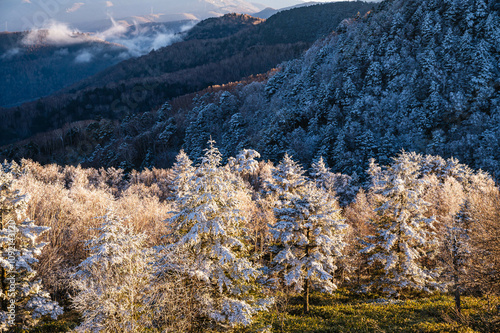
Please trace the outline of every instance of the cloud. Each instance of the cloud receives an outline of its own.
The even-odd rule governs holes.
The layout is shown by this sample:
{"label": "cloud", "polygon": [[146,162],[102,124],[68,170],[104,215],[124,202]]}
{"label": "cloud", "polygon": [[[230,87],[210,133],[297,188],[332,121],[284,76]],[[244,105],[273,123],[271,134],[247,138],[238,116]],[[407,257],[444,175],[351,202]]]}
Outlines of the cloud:
{"label": "cloud", "polygon": [[31,4],[31,1],[29,0],[22,0],[23,3],[26,3]]}
{"label": "cloud", "polygon": [[60,46],[76,44],[82,43],[86,40],[85,37],[86,35],[81,34],[78,30],[71,30],[67,24],[51,21],[43,28],[30,31],[22,40],[22,44],[27,46],[34,45],[44,44]]}
{"label": "cloud", "polygon": [[182,26],[181,25],[180,32],[185,32],[189,30],[195,26],[199,21],[198,20],[194,20],[190,22]]}
{"label": "cloud", "polygon": [[75,58],[75,63],[89,63],[93,58],[94,57],[92,53],[91,54],[88,50],[84,50],[78,54]]}
{"label": "cloud", "polygon": [[110,1],[106,1],[106,7],[112,7],[115,5]]}
{"label": "cloud", "polygon": [[66,11],[67,13],[71,13],[76,11],[82,7],[82,6],[86,4],[85,3],[79,2],[78,3],[74,3],[72,7],[68,8]]}
{"label": "cloud", "polygon": [[151,45],[151,49],[155,49],[156,50],[167,45],[173,44],[171,43],[176,40],[176,37],[174,35],[170,34],[158,34],[154,39]]}
{"label": "cloud", "polygon": [[[109,17],[112,23],[112,27],[95,35],[97,38],[125,46],[128,50],[128,57],[137,57],[148,53],[153,50],[169,45],[180,40],[179,36],[161,26],[154,27],[141,25],[134,21],[134,25],[132,26],[125,22],[116,22],[110,15]],[[182,26],[181,30],[184,31],[192,27],[194,24]]]}
{"label": "cloud", "polygon": [[127,32],[129,28],[128,24],[121,22],[116,22],[113,17],[112,18],[109,14],[108,16],[111,20],[112,26],[106,30],[105,31],[96,33],[95,36],[96,37],[103,40],[108,40],[110,39],[119,37],[123,35]]}
{"label": "cloud", "polygon": [[9,50],[6,52],[1,56],[0,55],[0,59],[6,59],[8,60],[12,58],[20,53],[20,49],[18,48],[14,48],[10,50]]}
{"label": "cloud", "polygon": [[[92,34],[90,33],[82,33],[63,23],[52,21],[42,28],[30,31],[22,40],[21,45],[27,46],[42,45],[48,45],[60,47],[60,50],[54,52],[54,56],[70,56],[74,57],[74,62],[80,64],[96,61],[102,56],[102,48],[89,45],[85,43],[94,42],[107,42],[121,45],[127,50],[116,56],[117,62],[132,57],[138,57],[181,40],[180,35],[175,32],[183,32],[191,28],[196,22],[189,23],[178,28],[174,31],[169,30],[163,24],[141,25],[136,22],[132,25],[124,21],[116,21],[113,17],[109,16],[112,25],[106,30]],[[81,44],[82,46],[76,54],[69,52],[67,46]],[[18,51],[12,50],[0,56],[0,60],[9,57],[13,57]]]}

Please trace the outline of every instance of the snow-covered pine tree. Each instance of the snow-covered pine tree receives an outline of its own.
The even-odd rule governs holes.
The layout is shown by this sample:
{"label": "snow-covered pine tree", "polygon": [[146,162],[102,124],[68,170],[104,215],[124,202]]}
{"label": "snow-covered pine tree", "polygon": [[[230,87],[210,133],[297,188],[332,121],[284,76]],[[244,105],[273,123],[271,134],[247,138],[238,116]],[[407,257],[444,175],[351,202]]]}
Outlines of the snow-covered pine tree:
{"label": "snow-covered pine tree", "polygon": [[306,183],[307,179],[304,175],[305,172],[297,162],[295,162],[286,152],[281,162],[272,171],[272,176],[266,183],[267,193],[277,199],[279,205],[279,201],[286,201],[291,197],[300,193]]}
{"label": "snow-covered pine tree", "polygon": [[334,174],[330,170],[324,161],[322,155],[318,160],[312,163],[311,168],[310,174],[311,178],[315,181],[318,187],[322,188],[327,191],[333,190]]}
{"label": "snow-covered pine tree", "polygon": [[146,236],[143,234],[135,235],[130,228],[124,225],[122,220],[109,213],[103,217],[104,221],[98,231],[97,235],[88,241],[89,257],[78,266],[73,278],[72,283],[77,292],[72,298],[73,306],[82,316],[82,323],[75,329],[80,332],[142,332],[147,321],[146,314],[146,294],[150,279],[150,253],[144,246]]}
{"label": "snow-covered pine tree", "polygon": [[254,174],[258,169],[259,165],[256,159],[260,158],[260,154],[256,151],[251,149],[242,149],[235,158],[232,157],[228,159],[228,164],[232,172],[238,173],[242,176],[246,176]]}
{"label": "snow-covered pine tree", "polygon": [[275,201],[275,210],[276,222],[271,228],[271,233],[275,241],[275,249],[276,255],[271,263],[271,274],[278,276],[277,283],[282,282],[288,286],[293,286],[295,290],[303,292],[304,313],[309,312],[309,292],[311,288],[327,292],[331,292],[336,289],[333,279],[333,275],[337,268],[336,261],[341,257],[344,246],[343,237],[345,226],[342,221],[337,203],[333,197],[304,177],[302,168],[286,154],[280,164],[273,170],[272,177],[267,186],[270,190],[270,199]]}
{"label": "snow-covered pine tree", "polygon": [[237,156],[228,158],[227,165],[232,172],[239,176],[244,180],[250,183],[250,185],[255,186],[258,181],[259,162],[255,159],[260,158],[260,154],[256,151],[251,149],[244,149],[239,152]]}
{"label": "snow-covered pine tree", "polygon": [[[248,140],[247,138],[245,125],[242,115],[239,113],[234,113],[230,119],[224,127],[227,127],[222,136],[222,145],[225,159],[232,156],[237,152],[241,150],[248,145]],[[220,107],[223,108],[223,106]]]}
{"label": "snow-covered pine tree", "polygon": [[169,220],[177,235],[177,241],[166,248],[164,253],[170,257],[160,259],[157,264],[157,274],[163,274],[169,270],[180,271],[195,280],[205,282],[209,287],[207,292],[200,292],[198,299],[201,314],[220,325],[234,327],[240,325],[249,325],[252,321],[252,316],[258,311],[265,309],[269,300],[264,298],[260,291],[261,286],[255,281],[261,274],[257,265],[249,260],[249,247],[246,243],[246,228],[247,218],[240,208],[246,202],[252,200],[242,181],[227,169],[220,166],[222,156],[211,139],[200,164],[188,184],[188,192],[178,200],[178,212]]}
{"label": "snow-covered pine tree", "polygon": [[63,313],[63,309],[55,302],[51,300],[49,293],[43,290],[41,280],[36,280],[37,272],[31,267],[39,261],[34,257],[39,255],[46,244],[36,241],[38,237],[49,230],[49,227],[37,226],[26,215],[27,203],[30,198],[26,195],[21,195],[19,191],[13,189],[13,175],[0,169],[0,216],[1,220],[0,239],[0,305],[0,331],[16,328],[21,328],[25,329],[36,325],[42,316],[50,316],[53,320]]}
{"label": "snow-covered pine tree", "polygon": [[358,192],[359,187],[355,185],[356,179],[348,175],[331,172],[329,167],[327,166],[322,157],[320,159],[312,163],[310,173],[311,177],[315,182],[318,187],[323,189],[331,195],[335,196],[340,205],[343,207],[347,206],[355,197]]}
{"label": "snow-covered pine tree", "polygon": [[169,178],[170,184],[169,188],[171,192],[170,199],[175,200],[179,199],[184,196],[187,190],[188,183],[190,179],[194,174],[195,168],[191,165],[193,164],[188,155],[182,149],[176,157],[176,161],[173,166],[171,170],[171,174]]}
{"label": "snow-covered pine tree", "polygon": [[403,152],[394,158],[392,164],[383,169],[371,162],[369,171],[373,180],[374,191],[382,196],[382,201],[376,209],[379,218],[374,223],[375,234],[367,240],[368,244],[361,252],[371,254],[368,260],[370,265],[374,268],[372,282],[365,286],[368,290],[374,290],[387,294],[392,297],[398,297],[403,291],[414,290],[433,291],[441,287],[438,281],[440,271],[433,261],[439,244],[435,226],[435,217],[424,217],[428,203],[421,199],[425,186],[420,176],[419,154]]}

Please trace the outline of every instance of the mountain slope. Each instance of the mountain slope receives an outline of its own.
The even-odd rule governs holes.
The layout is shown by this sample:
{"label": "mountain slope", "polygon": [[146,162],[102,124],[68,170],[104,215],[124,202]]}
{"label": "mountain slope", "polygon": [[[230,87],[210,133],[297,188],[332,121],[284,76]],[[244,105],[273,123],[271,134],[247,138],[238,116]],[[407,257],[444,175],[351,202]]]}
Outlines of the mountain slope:
{"label": "mountain slope", "polygon": [[373,156],[383,163],[401,149],[456,157],[474,168],[481,168],[500,176],[500,23],[496,3],[482,0],[432,0],[423,2],[414,0],[386,0],[365,20],[360,20],[340,30],[345,32],[316,43],[301,60],[288,62],[263,87],[253,87],[251,92],[234,92],[234,114],[217,118],[218,126],[208,126],[208,122],[224,108],[223,103],[217,101],[217,97],[205,97],[213,103],[200,104],[191,112],[184,147],[194,158],[199,155],[206,137],[210,135],[223,144],[222,148],[229,152],[246,140],[245,147],[253,146],[267,159],[278,160],[285,151],[307,164],[322,154],[336,171],[361,174]]}
{"label": "mountain slope", "polygon": [[208,134],[220,142],[228,153],[243,142],[245,147],[255,147],[266,159],[277,160],[287,151],[306,164],[323,155],[332,167],[338,172],[362,174],[372,157],[384,164],[401,149],[457,158],[474,168],[482,168],[499,177],[500,173],[500,22],[496,1],[474,0],[386,0],[366,19],[345,25],[344,32],[316,43],[301,60],[288,62],[262,87],[253,87],[250,93],[243,88],[232,95],[237,96],[233,114],[217,118],[218,126],[207,125],[225,107],[215,97],[204,97],[211,103],[199,104],[190,114],[190,123],[187,127],[184,147],[194,159],[199,155]]}
{"label": "mountain slope", "polygon": [[243,147],[257,149],[265,159],[278,160],[286,151],[305,164],[323,155],[335,171],[361,175],[372,157],[383,163],[402,149],[456,158],[474,168],[483,168],[499,178],[500,173],[500,20],[496,3],[482,0],[386,0],[368,18],[343,23],[339,33],[316,42],[301,59],[287,62],[267,81],[235,86],[227,91],[218,90],[196,98],[189,103],[172,101],[172,107],[130,118],[120,126],[121,133],[95,149],[86,162],[92,165],[114,165],[120,161],[144,166],[168,163],[181,141],[192,159],[198,159],[209,137],[216,140],[226,157]]}
{"label": "mountain slope", "polygon": [[133,56],[138,56],[148,52],[153,48],[159,48],[180,39],[178,34],[184,26],[189,26],[192,22],[186,21],[163,23],[149,23],[138,25],[129,25],[125,22],[119,22],[110,28],[108,19],[108,28],[101,33],[82,33],[70,30],[67,26],[60,24],[54,24],[50,28],[16,33],[0,33],[0,73],[4,79],[0,83],[0,106],[14,105],[48,95],[92,75]]}
{"label": "mountain slope", "polygon": [[[103,41],[84,34],[75,35],[67,45],[61,46],[47,41],[47,31],[42,30],[34,37],[38,40],[30,40],[26,43],[28,37],[33,37],[27,33],[0,33],[0,75],[3,79],[0,83],[0,105],[13,104],[50,94],[78,80],[94,74],[123,60],[120,55],[128,50],[123,46]],[[99,61],[94,60],[99,57]]]}
{"label": "mountain slope", "polygon": [[[118,119],[128,114],[148,111],[164,103],[166,99],[203,89],[211,85],[236,81],[253,74],[264,73],[283,61],[298,57],[320,36],[330,33],[342,19],[370,9],[372,5],[360,2],[346,2],[300,8],[280,13],[267,21],[257,24],[261,20],[240,15],[228,15],[217,20],[225,21],[227,31],[235,27],[235,17],[246,24],[237,24],[236,34],[219,38],[210,38],[210,34],[220,37],[220,26],[207,25],[209,36],[194,28],[193,32],[205,39],[193,39],[172,45],[139,58],[123,62],[90,79],[77,84],[70,93],[55,95],[2,112],[0,143],[13,142],[37,133],[61,127],[66,123],[99,117]],[[308,21],[307,29],[303,27],[301,20],[296,19],[301,16]],[[283,36],[283,32],[295,26],[295,32]],[[320,13],[330,13],[326,19]],[[190,39],[193,35],[188,34],[185,38]]]}

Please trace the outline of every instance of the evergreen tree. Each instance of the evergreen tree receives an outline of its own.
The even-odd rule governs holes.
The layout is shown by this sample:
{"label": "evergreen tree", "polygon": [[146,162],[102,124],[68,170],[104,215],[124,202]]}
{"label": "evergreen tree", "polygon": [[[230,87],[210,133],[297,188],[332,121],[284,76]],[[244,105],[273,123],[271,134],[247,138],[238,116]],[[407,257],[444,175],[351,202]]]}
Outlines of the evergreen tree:
{"label": "evergreen tree", "polygon": [[306,184],[307,179],[304,175],[305,172],[298,163],[293,160],[286,152],[284,157],[277,167],[272,170],[272,178],[267,181],[266,186],[269,195],[272,195],[280,201],[285,201],[294,195],[296,195],[302,191],[302,187]]}
{"label": "evergreen tree", "polygon": [[227,125],[227,127],[222,136],[222,147],[224,147],[224,154],[225,158],[232,156],[237,152],[241,150],[249,144],[246,139],[245,126],[243,119],[240,113],[234,113],[231,117]]}
{"label": "evergreen tree", "polygon": [[37,242],[38,237],[49,230],[49,227],[35,225],[33,221],[27,219],[26,211],[29,198],[27,195],[21,195],[18,191],[13,189],[13,176],[0,168],[0,216],[1,220],[0,239],[0,306],[0,331],[16,328],[26,329],[36,325],[42,316],[50,316],[55,319],[64,312],[56,302],[51,300],[49,293],[43,290],[41,280],[36,279],[37,273],[32,266],[39,261],[34,257],[39,255],[46,243]]}
{"label": "evergreen tree", "polygon": [[228,160],[228,165],[230,170],[234,173],[240,175],[243,179],[248,180],[250,176],[255,175],[259,167],[259,162],[255,159],[260,158],[260,154],[256,151],[251,149],[244,149],[238,153],[238,154],[235,158],[231,157]]}
{"label": "evergreen tree", "polygon": [[169,188],[171,192],[170,200],[177,200],[183,197],[187,193],[188,189],[188,183],[194,174],[195,169],[192,165],[192,161],[190,160],[188,155],[182,149],[176,157],[176,161],[172,167],[169,179],[170,183]]}
{"label": "evergreen tree", "polygon": [[307,180],[303,175],[303,170],[286,154],[283,160],[272,173],[272,178],[268,184],[270,191],[270,200],[274,200],[276,222],[271,228],[271,233],[275,242],[275,249],[276,255],[271,263],[271,274],[277,277],[277,282],[281,282],[288,286],[293,286],[295,290],[303,292],[303,304],[305,313],[309,312],[309,292],[311,288],[331,293],[337,286],[331,281],[337,268],[336,262],[341,256],[344,245],[342,229],[346,227],[341,222],[338,205],[333,197],[326,192]]}
{"label": "evergreen tree", "polygon": [[367,245],[361,252],[370,254],[369,263],[375,270],[375,275],[372,282],[365,287],[386,293],[393,297],[398,297],[403,291],[416,290],[432,291],[441,287],[438,281],[440,271],[433,261],[437,252],[438,240],[434,217],[425,217],[427,203],[422,198],[425,185],[420,176],[419,154],[403,152],[394,159],[393,163],[383,170],[372,162],[369,172],[373,179],[375,191],[383,196],[384,200],[376,209],[379,218],[372,223],[376,234],[367,240]]}
{"label": "evergreen tree", "polygon": [[318,187],[330,192],[333,188],[334,174],[330,171],[328,167],[321,156],[318,161],[312,163],[311,167],[311,171],[310,173],[311,177],[316,183]]}
{"label": "evergreen tree", "polygon": [[123,220],[109,214],[103,217],[104,221],[98,231],[97,235],[87,242],[90,255],[77,267],[77,271],[73,276],[72,285],[78,291],[72,298],[73,307],[82,315],[82,323],[75,329],[80,332],[143,332],[146,321],[146,293],[150,279],[150,271],[149,262],[151,258],[149,253],[144,247],[146,238],[145,234],[134,235],[131,229],[123,224]]}
{"label": "evergreen tree", "polygon": [[[175,257],[160,259],[157,269],[157,273],[170,270],[178,271],[196,280],[205,282],[209,286],[208,291],[198,296],[198,301],[202,304],[201,313],[218,324],[231,326],[246,325],[252,323],[252,317],[256,312],[265,308],[268,301],[261,295],[259,285],[256,281],[261,274],[258,266],[249,260],[249,247],[246,243],[246,228],[247,218],[240,209],[242,203],[250,200],[249,194],[241,180],[220,165],[222,157],[218,149],[214,147],[214,141],[209,141],[209,145],[193,177],[189,180],[187,193],[178,200],[178,211],[170,220],[178,239],[174,244],[167,246],[167,253],[176,253]],[[179,262],[175,258],[182,258]]]}

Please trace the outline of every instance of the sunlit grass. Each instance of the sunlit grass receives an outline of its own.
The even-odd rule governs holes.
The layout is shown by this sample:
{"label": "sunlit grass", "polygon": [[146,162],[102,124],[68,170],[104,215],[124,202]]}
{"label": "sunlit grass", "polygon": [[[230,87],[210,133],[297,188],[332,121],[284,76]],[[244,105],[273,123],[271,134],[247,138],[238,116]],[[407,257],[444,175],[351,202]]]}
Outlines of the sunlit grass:
{"label": "sunlit grass", "polygon": [[[375,295],[361,295],[342,289],[331,295],[317,293],[313,293],[311,299],[311,309],[308,315],[303,315],[300,297],[292,297],[286,311],[280,312],[275,308],[257,317],[255,322],[252,326],[245,328],[238,328],[232,331],[245,333],[256,332],[310,333],[363,332],[369,333],[382,332],[389,333],[404,332],[421,333],[444,332],[456,333],[495,332],[496,326],[490,324],[499,318],[497,308],[500,304],[500,297],[462,297],[462,315],[458,316],[454,309],[454,302],[453,297],[446,295],[437,295],[397,301],[385,301]],[[79,315],[72,311],[63,315],[56,321],[48,321],[30,332],[67,332],[79,324]]]}
{"label": "sunlit grass", "polygon": [[246,329],[245,332],[257,331],[266,327],[271,332],[312,332],[316,333],[351,332],[455,332],[463,333],[474,332],[490,332],[485,328],[484,321],[488,319],[488,308],[492,312],[496,311],[496,305],[500,303],[500,299],[496,298],[488,300],[484,298],[464,297],[462,315],[459,320],[454,311],[454,304],[452,296],[442,295],[391,302],[386,302],[382,300],[358,295],[343,290],[331,295],[314,294],[311,301],[311,312],[303,316],[299,298],[293,299],[285,314],[281,314],[276,311],[263,314],[259,317],[254,327]]}

